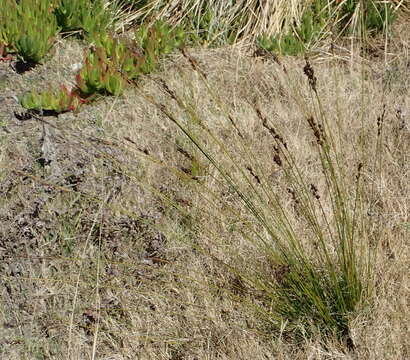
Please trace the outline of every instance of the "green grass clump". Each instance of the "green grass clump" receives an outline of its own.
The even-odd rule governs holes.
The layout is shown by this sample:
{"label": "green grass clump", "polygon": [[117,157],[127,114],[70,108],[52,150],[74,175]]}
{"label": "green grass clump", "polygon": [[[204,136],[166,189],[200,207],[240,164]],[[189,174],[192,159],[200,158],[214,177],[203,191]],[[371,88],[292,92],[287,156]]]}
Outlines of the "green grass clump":
{"label": "green grass clump", "polygon": [[307,8],[303,14],[300,25],[287,33],[277,36],[259,36],[257,39],[258,46],[265,50],[286,55],[297,55],[304,52],[308,48],[312,46],[317,41],[324,31],[327,24],[328,16],[324,10],[324,3],[321,1],[316,1],[314,6]]}
{"label": "green grass clump", "polygon": [[339,14],[340,21],[339,28],[346,29],[351,33],[355,33],[359,29],[360,29],[370,35],[387,30],[397,18],[397,14],[395,10],[395,4],[391,1],[378,1],[372,0],[368,1],[352,0],[344,0],[339,6],[340,16]]}
{"label": "green grass clump", "polygon": [[299,25],[294,25],[288,32],[272,35],[260,35],[257,39],[257,45],[262,49],[286,55],[298,55],[313,47],[321,39],[326,37],[326,33],[330,33],[330,29],[339,36],[349,35],[358,31],[364,32],[370,36],[382,31],[386,31],[396,18],[393,2],[384,2],[352,0],[343,0],[339,2],[323,0],[314,0],[303,12]]}
{"label": "green grass clump", "polygon": [[[183,132],[194,150],[201,155],[200,161],[214,171],[213,181],[226,187],[233,200],[225,202],[218,193],[199,182],[193,182],[193,192],[204,200],[203,216],[207,217],[200,227],[193,229],[193,233],[200,234],[212,239],[212,251],[195,243],[195,248],[203,250],[205,254],[222,252],[222,256],[213,256],[217,264],[221,265],[234,276],[239,278],[246,295],[238,296],[235,291],[222,290],[256,311],[272,332],[277,333],[284,331],[299,340],[305,337],[314,337],[319,333],[323,338],[332,337],[342,341],[350,341],[349,325],[352,317],[364,309],[372,295],[372,255],[368,252],[367,235],[367,216],[362,207],[362,163],[357,164],[354,175],[356,181],[347,183],[349,169],[345,168],[325,113],[321,107],[321,95],[317,89],[317,80],[312,67],[307,63],[304,69],[312,96],[309,103],[298,103],[306,117],[305,125],[313,137],[315,154],[325,188],[326,198],[320,195],[317,186],[308,179],[284,138],[271,122],[266,119],[257,105],[253,105],[255,114],[272,142],[272,157],[284,179],[296,210],[288,209],[285,197],[268,181],[264,164],[260,163],[256,144],[251,144],[230,115],[229,107],[208,84],[206,86],[212,98],[221,109],[231,130],[230,142],[225,142],[216,131],[206,125],[206,119],[201,118],[201,110],[183,100],[164,83],[162,88],[175,102],[186,116],[183,120],[154,99],[149,98],[167,118]],[[220,237],[214,228],[221,219],[235,219],[232,231],[256,253],[255,259],[263,258],[270,271],[259,267],[258,262],[244,267],[236,257],[233,243],[233,254],[229,252],[229,241],[226,236]],[[203,81],[207,83],[205,73],[196,67]],[[197,62],[187,54],[193,67]],[[317,108],[316,113],[308,115],[311,108]],[[175,203],[175,208],[186,214],[179,205]],[[221,223],[221,228],[229,226]],[[232,144],[235,151],[230,150]]]}

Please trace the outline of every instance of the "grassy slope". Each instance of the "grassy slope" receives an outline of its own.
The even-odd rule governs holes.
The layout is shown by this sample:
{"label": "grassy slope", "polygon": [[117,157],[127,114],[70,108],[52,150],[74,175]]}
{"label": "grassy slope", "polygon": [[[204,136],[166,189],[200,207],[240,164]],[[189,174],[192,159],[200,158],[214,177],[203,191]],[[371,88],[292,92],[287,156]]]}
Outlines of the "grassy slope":
{"label": "grassy slope", "polygon": [[[408,264],[410,124],[406,115],[409,99],[407,47],[397,48],[388,65],[376,59],[363,67],[353,62],[325,62],[314,64],[322,101],[329,117],[340,119],[340,149],[345,153],[346,167],[354,169],[359,157],[356,145],[364,95],[365,156],[368,161],[364,175],[369,213],[382,228],[378,251],[377,272],[378,295],[370,320],[365,315],[352,319],[352,337],[356,347],[354,353],[341,345],[329,343],[327,347],[309,339],[301,346],[293,346],[282,338],[269,339],[247,309],[215,289],[215,285],[229,289],[238,288],[237,279],[192,247],[195,241],[224,257],[223,250],[207,232],[193,233],[189,230],[192,223],[220,234],[227,244],[233,244],[237,260],[249,266],[264,266],[240,237],[216,221],[212,226],[200,196],[164,168],[144,159],[137,147],[169,166],[189,167],[191,162],[174,146],[175,140],[191,153],[195,151],[157,109],[145,101],[140,92],[151,94],[170,109],[179,110],[154,80],[160,78],[195,107],[230,147],[235,148],[228,140],[232,129],[222,121],[220,110],[183,57],[178,55],[165,65],[164,71],[142,81],[139,91],[131,90],[118,99],[107,98],[74,114],[65,114],[47,125],[53,158],[50,166],[42,167],[44,126],[33,119],[20,123],[11,113],[18,108],[10,97],[33,85],[42,86],[45,78],[53,81],[68,77],[71,65],[80,60],[81,51],[75,43],[61,43],[52,61],[24,75],[17,75],[2,64],[3,84],[0,149],[1,173],[0,251],[2,291],[0,301],[0,358],[5,359],[63,358],[86,359],[95,354],[98,359],[241,359],[284,358],[403,359],[409,356],[409,341],[404,335],[408,330]],[[285,79],[280,66],[273,62],[254,59],[237,49],[197,51],[195,56],[203,66],[213,89],[217,91],[257,150],[267,175],[286,196],[286,184],[270,158],[271,144],[248,102],[257,99],[262,110],[281,130],[304,173],[319,182],[320,176],[312,149],[312,139],[305,123],[305,116],[295,104],[296,99],[309,98],[309,90],[302,72],[303,60],[284,59],[291,81]],[[382,159],[380,164],[373,162],[376,144],[377,118],[383,110],[386,103]],[[146,185],[154,186],[190,212],[190,216],[183,216],[154,196]],[[229,197],[229,191],[210,178],[205,183],[220,195]],[[396,43],[400,45],[402,33],[398,30]],[[295,84],[301,93],[291,92]],[[374,175],[381,164],[381,176]]]}

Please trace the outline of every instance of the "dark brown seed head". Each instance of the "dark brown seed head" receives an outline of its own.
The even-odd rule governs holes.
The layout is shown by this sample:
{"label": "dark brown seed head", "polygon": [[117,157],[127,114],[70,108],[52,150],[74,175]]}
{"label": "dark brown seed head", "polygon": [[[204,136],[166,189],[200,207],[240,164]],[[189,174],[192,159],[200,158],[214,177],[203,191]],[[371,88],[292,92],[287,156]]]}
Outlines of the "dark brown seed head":
{"label": "dark brown seed head", "polygon": [[314,119],[313,116],[311,116],[307,118],[307,120],[309,125],[312,130],[317,142],[319,145],[323,145],[324,143],[324,130],[321,124],[317,124]]}
{"label": "dark brown seed head", "polygon": [[272,126],[268,125],[268,123],[266,117],[263,116],[260,109],[255,105],[254,107],[256,112],[258,116],[262,121],[262,125],[266,128],[275,140],[276,142],[281,144],[286,150],[287,148],[287,144],[284,140],[282,136],[277,133],[277,132]]}
{"label": "dark brown seed head", "polygon": [[314,71],[308,60],[306,58],[306,65],[305,65],[303,70],[305,75],[307,76],[309,83],[309,84],[313,91],[317,91],[316,89],[317,79],[315,75],[314,76]]}
{"label": "dark brown seed head", "polygon": [[192,68],[199,73],[206,79],[207,77],[207,75],[200,66],[196,59],[195,59],[183,48],[180,49],[180,50],[185,58],[188,60]]}
{"label": "dark brown seed head", "polygon": [[364,163],[360,162],[357,167],[357,171],[356,178],[357,182],[359,180],[361,176],[361,172],[363,167],[363,164]]}
{"label": "dark brown seed head", "polygon": [[276,164],[280,167],[282,166],[282,161],[279,154],[277,153],[275,153],[273,159]]}
{"label": "dark brown seed head", "polygon": [[381,135],[382,131],[383,124],[385,115],[386,107],[385,103],[383,106],[383,111],[381,115],[377,117],[377,136],[379,137]]}
{"label": "dark brown seed head", "polygon": [[293,189],[289,188],[287,188],[288,193],[290,194],[293,201],[294,201],[295,205],[298,205],[300,201],[299,200],[297,197],[296,193]]}
{"label": "dark brown seed head", "polygon": [[255,173],[251,167],[250,166],[246,166],[246,168],[254,178],[258,184],[262,184],[261,183],[259,176],[256,174]]}
{"label": "dark brown seed head", "polygon": [[282,161],[280,155],[280,150],[278,146],[274,146],[274,153],[275,151],[273,159],[276,164],[280,167],[282,166]]}
{"label": "dark brown seed head", "polygon": [[232,116],[229,113],[228,118],[233,126],[237,132],[238,136],[243,139],[244,137],[240,130],[237,126]]}
{"label": "dark brown seed head", "polygon": [[313,196],[318,200],[320,199],[320,195],[319,194],[318,189],[314,184],[310,184],[310,190]]}
{"label": "dark brown seed head", "polygon": [[174,91],[169,88],[169,87],[163,79],[158,79],[158,81],[161,85],[165,91],[173,100],[177,101],[177,97]]}

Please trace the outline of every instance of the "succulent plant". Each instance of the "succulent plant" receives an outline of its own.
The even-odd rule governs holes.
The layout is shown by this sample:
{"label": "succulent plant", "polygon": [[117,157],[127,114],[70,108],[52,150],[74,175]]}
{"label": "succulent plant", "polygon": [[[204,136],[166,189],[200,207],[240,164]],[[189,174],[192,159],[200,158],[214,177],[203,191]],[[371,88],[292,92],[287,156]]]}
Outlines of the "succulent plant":
{"label": "succulent plant", "polygon": [[45,111],[57,114],[76,110],[84,101],[75,91],[69,90],[67,87],[63,86],[57,90],[49,90],[42,92],[36,92],[34,89],[26,93],[19,97],[19,102],[24,108],[37,111]]}
{"label": "succulent plant", "polygon": [[122,94],[125,86],[126,82],[118,68],[118,64],[114,63],[107,55],[103,48],[97,48],[94,50],[89,50],[86,56],[85,63],[83,67],[77,75],[76,78],[76,84],[81,94],[86,96],[93,95],[98,93],[118,96]]}

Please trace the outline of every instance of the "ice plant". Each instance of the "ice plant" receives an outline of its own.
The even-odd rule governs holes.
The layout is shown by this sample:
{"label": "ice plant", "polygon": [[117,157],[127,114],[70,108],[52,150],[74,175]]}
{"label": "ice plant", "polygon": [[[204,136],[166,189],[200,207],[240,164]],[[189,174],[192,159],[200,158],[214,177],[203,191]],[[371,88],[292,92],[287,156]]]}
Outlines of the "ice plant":
{"label": "ice plant", "polygon": [[93,42],[96,48],[102,49],[105,53],[107,60],[112,63],[123,76],[128,80],[134,80],[142,73],[141,66],[144,62],[144,57],[142,54],[142,50],[137,52],[133,43],[124,39],[120,39],[108,33],[102,33],[93,37]]}
{"label": "ice plant", "polygon": [[16,8],[17,14],[15,27],[16,25],[19,31],[12,36],[16,38],[11,39],[13,45],[21,59],[27,62],[37,63],[41,62],[53,45],[55,37],[59,30],[55,17],[52,16],[53,4],[51,0],[25,0],[18,3]]}
{"label": "ice plant", "polygon": [[76,77],[76,84],[81,94],[87,96],[97,94],[105,94],[117,96],[122,94],[126,83],[118,68],[117,64],[113,63],[107,56],[106,51],[102,48],[98,48],[94,50],[90,50],[86,56],[85,64]]}
{"label": "ice plant", "polygon": [[57,90],[49,90],[42,92],[37,92],[33,90],[19,97],[20,103],[24,108],[41,112],[42,111],[51,112],[57,114],[76,110],[85,100],[81,99],[79,95],[74,91],[69,89],[65,86],[61,86],[61,88]]}
{"label": "ice plant", "polygon": [[182,27],[173,28],[172,26],[163,21],[159,20],[152,26],[145,25],[140,27],[135,34],[135,40],[140,47],[144,50],[145,59],[141,66],[142,72],[145,73],[151,73],[156,67],[160,57],[170,54],[175,49],[183,45],[185,41],[186,33]]}
{"label": "ice plant", "polygon": [[0,61],[4,61],[11,60],[11,56],[9,56],[7,50],[7,46],[4,42],[0,42]]}
{"label": "ice plant", "polygon": [[104,31],[109,27],[112,22],[112,15],[109,8],[106,8],[104,0],[57,0],[54,12],[58,25],[61,26],[62,30],[66,32],[71,31],[80,31],[86,34],[86,35]]}

